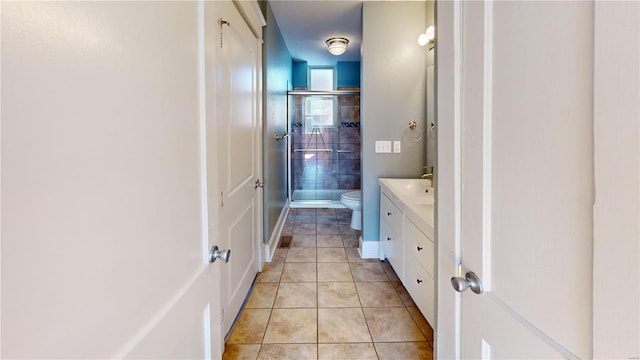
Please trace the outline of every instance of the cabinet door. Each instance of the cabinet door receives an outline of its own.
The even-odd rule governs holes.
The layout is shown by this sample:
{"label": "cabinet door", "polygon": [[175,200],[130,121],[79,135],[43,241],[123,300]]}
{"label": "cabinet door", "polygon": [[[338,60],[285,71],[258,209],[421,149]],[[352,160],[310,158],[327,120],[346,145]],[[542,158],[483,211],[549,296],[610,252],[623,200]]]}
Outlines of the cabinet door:
{"label": "cabinet door", "polygon": [[404,237],[407,254],[409,253],[413,254],[421,266],[425,269],[429,276],[434,277],[434,243],[409,220],[405,219]]}
{"label": "cabinet door", "polygon": [[435,325],[434,284],[434,280],[419,263],[415,257],[412,254],[408,253],[405,259],[405,276],[403,280],[405,287],[418,307],[432,327]]}
{"label": "cabinet door", "polygon": [[404,277],[403,264],[403,253],[402,238],[397,235],[397,233],[387,221],[384,220],[380,222],[380,244],[385,255],[391,265],[402,282]]}

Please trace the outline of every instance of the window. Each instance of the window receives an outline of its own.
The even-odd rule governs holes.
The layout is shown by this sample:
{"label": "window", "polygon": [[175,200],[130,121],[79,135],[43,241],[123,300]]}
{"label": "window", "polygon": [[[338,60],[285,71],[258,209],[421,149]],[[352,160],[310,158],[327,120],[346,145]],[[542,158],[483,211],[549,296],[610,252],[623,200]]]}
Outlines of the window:
{"label": "window", "polygon": [[310,90],[323,91],[330,91],[334,90],[334,68],[309,68],[309,74]]}
{"label": "window", "polygon": [[[336,115],[334,110],[335,108],[335,96],[308,96],[305,102],[305,132],[310,133],[314,132],[320,133],[322,128],[333,127],[335,124]],[[309,72],[310,82],[310,90],[315,91],[334,91],[334,68],[310,68]]]}

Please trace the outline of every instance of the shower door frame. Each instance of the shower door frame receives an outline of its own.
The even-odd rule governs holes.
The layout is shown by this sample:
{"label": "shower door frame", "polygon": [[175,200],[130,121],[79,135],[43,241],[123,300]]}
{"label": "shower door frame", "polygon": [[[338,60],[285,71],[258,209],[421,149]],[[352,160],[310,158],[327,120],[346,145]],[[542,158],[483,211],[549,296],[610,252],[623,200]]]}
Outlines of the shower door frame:
{"label": "shower door frame", "polygon": [[[287,184],[289,203],[290,207],[312,207],[316,206],[340,208],[344,207],[339,200],[320,200],[316,199],[312,200],[295,200],[294,202],[293,195],[294,191],[293,186],[292,161],[295,161],[292,155],[294,138],[291,119],[291,96],[336,96],[337,99],[340,96],[350,96],[360,95],[360,90],[342,90],[324,91],[302,90],[292,90],[287,92],[287,131],[290,135],[287,144]],[[341,124],[338,124],[337,128],[340,129]],[[336,111],[339,112],[339,105]]]}

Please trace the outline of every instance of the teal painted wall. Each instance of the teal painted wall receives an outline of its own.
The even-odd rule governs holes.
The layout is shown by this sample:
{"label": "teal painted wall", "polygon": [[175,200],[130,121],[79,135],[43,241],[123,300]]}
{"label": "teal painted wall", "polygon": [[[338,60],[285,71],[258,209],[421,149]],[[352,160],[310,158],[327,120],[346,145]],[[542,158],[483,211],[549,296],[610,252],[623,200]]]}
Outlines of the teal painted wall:
{"label": "teal painted wall", "polygon": [[293,61],[292,65],[292,69],[293,89],[308,89],[308,63],[305,61]]}
{"label": "teal painted wall", "polygon": [[292,77],[292,58],[279,29],[270,6],[267,1],[265,13],[267,24],[263,29],[264,44],[263,53],[264,94],[263,103],[263,112],[264,116],[263,127],[263,172],[265,185],[264,190],[264,242],[268,242],[287,200],[287,141],[274,141],[275,134],[284,134],[287,130],[287,91],[291,89]]}
{"label": "teal painted wall", "polygon": [[337,85],[338,89],[343,88],[360,88],[360,62],[337,62]]}

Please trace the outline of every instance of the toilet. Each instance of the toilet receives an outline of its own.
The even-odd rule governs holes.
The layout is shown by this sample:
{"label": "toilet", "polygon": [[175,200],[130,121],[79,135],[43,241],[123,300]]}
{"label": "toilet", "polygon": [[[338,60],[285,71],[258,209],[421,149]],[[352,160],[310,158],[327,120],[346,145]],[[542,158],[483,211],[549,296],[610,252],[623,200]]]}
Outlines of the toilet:
{"label": "toilet", "polygon": [[361,230],[361,211],[362,205],[361,194],[361,190],[342,193],[340,201],[348,209],[352,210],[351,227],[356,230]]}

